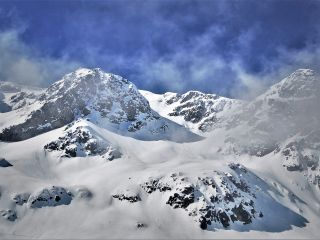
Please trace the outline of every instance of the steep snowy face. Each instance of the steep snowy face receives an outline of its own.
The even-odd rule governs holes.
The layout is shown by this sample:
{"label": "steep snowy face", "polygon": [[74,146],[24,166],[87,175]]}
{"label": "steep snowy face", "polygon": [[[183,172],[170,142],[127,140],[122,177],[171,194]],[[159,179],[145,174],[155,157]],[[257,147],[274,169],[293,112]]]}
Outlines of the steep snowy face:
{"label": "steep snowy face", "polygon": [[100,113],[102,117],[107,117],[112,122],[118,123],[122,121],[133,121],[137,120],[138,116],[142,114],[152,116],[152,112],[146,99],[140,94],[135,86],[127,80],[119,76],[101,71],[100,69],[78,69],[78,70],[65,76],[62,80],[57,82],[47,89],[44,98],[46,102],[58,104],[59,107],[71,109],[76,108],[73,112],[73,114],[84,115],[84,116],[96,111]]}
{"label": "steep snowy face", "polygon": [[238,113],[234,115],[228,123],[229,131],[229,138],[226,139],[224,148],[228,151],[235,152],[239,154],[245,153],[262,157],[268,154],[275,154],[281,158],[285,167],[291,171],[303,171],[310,181],[320,186],[318,182],[320,177],[319,158],[319,139],[315,137],[316,133],[320,127],[320,113],[319,109],[320,95],[320,76],[312,70],[306,69],[299,69],[280,82],[274,85],[267,91],[252,102]]}
{"label": "steep snowy face", "polygon": [[167,117],[174,121],[191,129],[197,132],[207,132],[212,130],[215,128],[223,126],[224,122],[235,109],[240,108],[244,103],[240,100],[231,99],[212,94],[207,94],[197,91],[190,91],[184,94],[170,93],[169,92],[162,95],[153,94],[145,91],[140,91],[148,100],[152,108],[163,116]]}
{"label": "steep snowy face", "polygon": [[232,117],[228,124],[228,128],[238,128],[241,133],[241,129],[245,129],[245,134],[255,138],[254,141],[267,143],[274,148],[277,142],[281,142],[298,133],[306,133],[320,127],[320,113],[318,105],[320,98],[320,76],[313,71],[308,69],[299,69],[280,82],[274,85],[267,91],[258,97],[239,112]]}
{"label": "steep snowy face", "polygon": [[309,181],[316,185],[320,188],[320,151],[320,130],[315,130],[305,135],[303,134],[298,134],[290,138],[284,142],[276,149],[275,153],[283,160],[282,163],[285,168],[289,171],[294,171],[303,172]]}
{"label": "steep snowy face", "polygon": [[299,69],[276,85],[270,90],[265,95],[269,97],[277,95],[281,98],[285,99],[286,98],[303,98],[320,97],[320,84],[319,75],[314,71],[310,69]]}
{"label": "steep snowy face", "polygon": [[320,76],[314,71],[307,69],[299,69],[277,84],[273,86],[264,94],[259,97],[253,102],[252,106],[255,106],[256,110],[255,116],[258,117],[268,119],[276,123],[281,122],[289,121],[285,128],[290,132],[293,130],[309,130],[319,126],[320,122],[320,114],[318,106],[318,103],[320,99]]}
{"label": "steep snowy face", "polygon": [[264,94],[258,97],[249,107],[255,111],[254,116],[262,121],[268,122],[273,125],[286,122],[286,129],[290,132],[293,130],[309,130],[320,125],[320,115],[318,105],[320,98],[320,76],[312,70],[308,69],[299,69],[286,78],[273,86]]}
{"label": "steep snowy face", "polygon": [[78,69],[78,70],[64,76],[63,79],[55,83],[46,90],[37,100],[35,104],[35,110],[30,113],[28,117],[23,123],[6,128],[0,135],[0,139],[6,141],[16,141],[26,139],[36,135],[65,125],[80,117],[86,117],[93,121],[105,120],[109,123],[114,124],[126,123],[127,130],[133,132],[139,130],[147,121],[159,118],[151,109],[148,102],[138,91],[134,85],[122,77],[104,72],[99,69]]}

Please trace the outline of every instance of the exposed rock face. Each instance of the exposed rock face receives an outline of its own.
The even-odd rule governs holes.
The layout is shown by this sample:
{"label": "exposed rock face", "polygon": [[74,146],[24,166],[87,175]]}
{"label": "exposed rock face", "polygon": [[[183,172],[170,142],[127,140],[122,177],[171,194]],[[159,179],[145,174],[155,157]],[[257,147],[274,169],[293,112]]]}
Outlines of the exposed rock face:
{"label": "exposed rock face", "polygon": [[[245,224],[249,224],[256,218],[263,216],[262,212],[255,206],[256,197],[255,190],[250,188],[246,175],[250,174],[243,166],[231,163],[230,167],[236,174],[220,172],[214,172],[212,176],[199,177],[196,179],[188,178],[176,172],[168,177],[156,179],[150,179],[140,185],[149,195],[155,191],[164,192],[168,192],[168,197],[166,203],[174,208],[181,208],[186,210],[189,216],[192,216],[202,229],[207,229],[209,225],[214,228],[225,227],[230,226],[231,222],[239,222]],[[250,179],[252,176],[248,176]]]}
{"label": "exposed rock face", "polygon": [[148,226],[144,223],[138,222],[137,221],[136,226],[138,229],[147,227]]}
{"label": "exposed rock face", "polygon": [[127,189],[128,190],[121,191],[117,193],[112,195],[112,197],[119,200],[120,201],[127,201],[131,203],[135,203],[136,202],[141,201],[141,199],[138,193],[135,193]]}
{"label": "exposed rock face", "polygon": [[108,160],[112,160],[121,157],[120,151],[115,148],[109,143],[101,138],[96,134],[91,132],[90,127],[85,125],[81,125],[81,123],[77,123],[76,125],[72,125],[67,128],[63,136],[59,137],[59,139],[51,142],[45,145],[44,149],[48,151],[61,151],[65,157],[80,157],[94,155],[100,155],[107,158]]}
{"label": "exposed rock face", "polygon": [[69,205],[74,197],[81,200],[89,200],[93,197],[93,193],[89,189],[85,187],[78,187],[74,189],[69,191],[61,187],[53,186],[50,188],[46,188],[37,193],[31,194],[27,192],[25,193],[18,193],[13,196],[12,199],[15,203],[17,205],[21,206],[25,204],[32,208],[39,208],[47,206],[51,206],[52,207],[60,205]]}
{"label": "exposed rock face", "polygon": [[[190,91],[184,94],[168,93],[163,94],[160,99],[156,100],[163,103],[162,106],[166,111],[169,117],[175,122],[175,117],[182,117],[185,122],[188,123],[188,126],[196,130],[200,130],[201,132],[205,132],[213,130],[214,128],[223,126],[225,121],[233,110],[238,108],[242,106],[243,102],[239,100],[231,99],[223,97],[213,94],[206,94],[201,92],[195,91]],[[148,99],[148,92],[143,92]],[[149,101],[153,101],[150,98]]]}
{"label": "exposed rock face", "polygon": [[[53,129],[61,127],[73,121],[79,117],[89,116],[107,119],[111,123],[118,124],[122,122],[128,122],[128,130],[135,131],[139,130],[147,119],[155,119],[160,118],[150,108],[148,102],[138,91],[134,85],[122,77],[104,72],[99,69],[80,69],[72,73],[66,75],[62,80],[55,83],[47,89],[45,93],[38,97],[36,102],[37,108],[31,113],[26,121],[20,124],[12,126],[3,130],[0,134],[0,140],[5,141],[16,141],[23,140]],[[23,93],[14,97],[13,102],[23,97]]]}
{"label": "exposed rock face", "polygon": [[320,131],[318,130],[305,135],[297,135],[291,138],[281,145],[275,152],[277,154],[278,152],[283,160],[283,166],[287,168],[287,170],[292,171],[297,171],[304,172],[308,180],[319,187],[320,187],[320,151]]}
{"label": "exposed rock face", "polygon": [[28,200],[28,205],[32,208],[53,207],[61,205],[67,205],[71,203],[72,199],[73,196],[71,192],[66,190],[65,188],[54,186],[50,187],[52,188],[46,188],[35,194],[30,196]]}
{"label": "exposed rock face", "polygon": [[163,192],[172,190],[170,186],[166,183],[160,182],[159,179],[149,179],[149,181],[144,182],[146,183],[141,184],[141,187],[149,194],[154,192],[158,190],[158,191]]}
{"label": "exposed rock face", "polygon": [[28,202],[29,196],[30,198],[30,193],[23,193],[19,194],[16,194],[13,198],[14,202],[18,205],[22,205]]}
{"label": "exposed rock face", "polygon": [[4,218],[9,221],[13,221],[12,222],[16,220],[17,218],[17,216],[16,211],[9,209],[7,210],[2,210],[0,211],[0,215]]}
{"label": "exposed rock face", "polygon": [[34,93],[29,93],[22,91],[21,91],[10,97],[10,103],[11,109],[14,110],[24,107],[33,103],[37,100],[38,97],[39,96]]}
{"label": "exposed rock face", "polygon": [[1,160],[0,158],[0,167],[6,168],[7,167],[12,167],[13,165],[6,160],[2,158]]}
{"label": "exposed rock face", "polygon": [[171,195],[166,203],[170,205],[174,208],[185,208],[189,206],[190,204],[194,202],[194,189],[192,185],[187,185],[182,188],[178,189],[175,189],[178,191]]}
{"label": "exposed rock face", "polygon": [[185,121],[198,124],[198,129],[202,131],[209,131],[215,125],[221,122],[224,119],[220,119],[219,114],[224,111],[233,107],[240,104],[240,101],[226,98],[218,96],[214,94],[206,94],[199,92],[195,91],[191,91],[182,95],[178,95],[175,97],[167,100],[167,103],[171,104],[174,103],[178,103],[178,104],[169,115],[172,116],[183,116]]}

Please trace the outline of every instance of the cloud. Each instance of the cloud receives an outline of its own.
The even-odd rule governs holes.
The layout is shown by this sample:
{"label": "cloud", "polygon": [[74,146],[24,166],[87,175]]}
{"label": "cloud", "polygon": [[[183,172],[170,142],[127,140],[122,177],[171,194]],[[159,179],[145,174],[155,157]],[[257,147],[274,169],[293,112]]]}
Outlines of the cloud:
{"label": "cloud", "polygon": [[222,1],[151,1],[143,4],[139,1],[110,1],[37,2],[37,4],[22,4],[7,3],[2,5],[3,10],[0,14],[0,51],[3,56],[0,60],[0,79],[18,82],[45,85],[59,79],[64,73],[74,70],[77,66],[92,67],[100,67],[105,70],[124,76],[141,88],[157,92],[173,91],[184,92],[192,89],[240,98],[252,98],[269,86],[299,68],[311,67],[320,70],[318,46],[320,37],[318,12],[320,4],[315,1],[304,4],[300,1],[268,1],[261,4],[251,0],[234,2]]}
{"label": "cloud", "polygon": [[172,89],[172,91],[182,91],[185,89],[183,77],[182,72],[174,62],[170,61],[165,61],[162,59],[150,64],[139,62],[143,65],[138,66],[142,69],[136,78],[143,79],[145,87],[153,87],[160,83],[162,84],[161,88],[168,89]]}
{"label": "cloud", "polygon": [[237,79],[236,83],[230,90],[230,95],[235,98],[238,98],[246,100],[250,100],[257,96],[265,91],[270,84],[269,74],[267,77],[257,76],[244,71],[240,64],[236,62],[234,62],[230,65],[232,65],[232,69],[237,77]]}
{"label": "cloud", "polygon": [[[226,73],[227,65],[221,58],[214,58],[208,55],[202,56],[193,49],[189,49],[188,51],[181,50],[169,56],[160,58],[154,61],[148,56],[143,57],[136,61],[137,74],[131,76],[139,82],[143,82],[142,87],[149,89],[155,88],[161,91],[169,90],[170,91],[183,92],[187,89],[200,90],[198,89],[204,90],[204,86],[206,86],[205,92],[212,92],[222,80],[226,81],[230,74]],[[223,85],[228,86],[224,82]]]}
{"label": "cloud", "polygon": [[71,61],[65,56],[61,58],[57,59],[39,56],[35,51],[21,41],[19,35],[22,33],[16,30],[0,32],[0,51],[1,55],[0,62],[0,80],[13,82],[21,84],[37,86],[45,86],[59,79],[64,74],[80,66],[80,64],[74,61]]}

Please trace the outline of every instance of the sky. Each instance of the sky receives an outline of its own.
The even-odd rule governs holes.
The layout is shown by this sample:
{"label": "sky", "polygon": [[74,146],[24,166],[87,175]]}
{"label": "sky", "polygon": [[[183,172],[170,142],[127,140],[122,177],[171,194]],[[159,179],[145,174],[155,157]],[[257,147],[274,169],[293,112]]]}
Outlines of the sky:
{"label": "sky", "polygon": [[138,88],[160,93],[168,91],[183,93],[192,89],[237,98],[253,98],[274,83],[279,81],[298,68],[311,68],[319,72],[320,64],[320,1],[298,0],[266,0],[262,1],[250,0],[231,0],[227,1],[205,0],[130,0],[78,1],[74,0],[8,1],[0,0],[0,80],[30,85],[47,86],[60,79],[63,75],[80,67],[99,67],[106,71],[121,75],[136,84]]}

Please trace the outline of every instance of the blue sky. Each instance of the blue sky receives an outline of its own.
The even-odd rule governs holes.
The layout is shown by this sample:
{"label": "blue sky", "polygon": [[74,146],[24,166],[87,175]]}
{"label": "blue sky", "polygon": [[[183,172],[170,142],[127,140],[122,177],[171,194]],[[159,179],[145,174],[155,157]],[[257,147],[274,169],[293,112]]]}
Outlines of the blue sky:
{"label": "blue sky", "polygon": [[183,92],[193,89],[234,97],[251,98],[273,83],[278,81],[297,68],[312,68],[319,71],[320,46],[320,1],[297,0],[259,1],[240,0],[232,1],[183,0],[179,1],[170,0],[154,0],[142,1],[138,0],[96,1],[51,1],[47,0],[37,1],[2,1],[0,3],[0,79],[22,83],[45,86],[59,79],[62,75],[79,67],[97,67],[126,77],[140,88],[160,93],[167,91]]}

